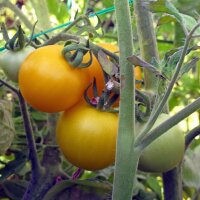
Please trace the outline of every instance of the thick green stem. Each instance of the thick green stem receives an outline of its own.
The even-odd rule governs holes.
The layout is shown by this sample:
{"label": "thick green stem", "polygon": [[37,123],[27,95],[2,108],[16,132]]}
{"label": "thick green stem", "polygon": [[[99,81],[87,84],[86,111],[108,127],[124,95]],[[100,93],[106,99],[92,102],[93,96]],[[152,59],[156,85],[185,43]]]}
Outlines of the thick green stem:
{"label": "thick green stem", "polygon": [[187,117],[196,111],[200,108],[200,98],[198,98],[192,103],[187,106],[172,117],[168,119],[164,122],[155,128],[150,131],[149,131],[147,136],[143,138],[143,140],[138,146],[136,143],[136,147],[140,147],[138,148],[143,149],[145,148],[150,144],[156,139],[172,127],[174,126]]}
{"label": "thick green stem", "polygon": [[[154,31],[153,25],[152,14],[146,9],[142,6],[142,0],[135,0],[135,4],[134,8],[136,20],[137,29],[141,56],[145,61],[151,63],[153,57],[154,58],[159,59],[158,52],[156,37]],[[145,89],[149,89],[155,91],[157,90],[157,79],[155,75],[150,71],[148,69],[144,69],[144,77]]]}
{"label": "thick green stem", "polygon": [[113,195],[112,198],[115,200],[127,200],[132,199],[132,194],[136,172],[139,156],[139,152],[135,151],[133,147],[134,145],[135,113],[134,101],[135,92],[135,85],[133,79],[133,69],[132,65],[127,61],[127,57],[131,56],[133,52],[133,36],[132,32],[130,12],[128,2],[127,0],[115,0],[116,14],[117,27],[118,33],[118,40],[120,52],[120,57],[119,61],[120,67],[120,76],[121,80],[120,91],[120,99],[119,126],[118,133],[117,146],[115,167]]}

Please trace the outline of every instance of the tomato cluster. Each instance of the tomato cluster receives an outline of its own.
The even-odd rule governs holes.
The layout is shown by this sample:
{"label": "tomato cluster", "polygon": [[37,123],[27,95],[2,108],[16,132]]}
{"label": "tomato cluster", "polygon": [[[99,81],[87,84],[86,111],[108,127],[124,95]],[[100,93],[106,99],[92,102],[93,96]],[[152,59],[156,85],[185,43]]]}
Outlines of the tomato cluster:
{"label": "tomato cluster", "polygon": [[[62,112],[58,120],[56,131],[56,136],[57,142],[60,148],[67,160],[76,166],[88,170],[99,170],[113,164],[115,156],[116,141],[118,126],[118,115],[115,113],[108,112],[97,109],[87,104],[82,98],[85,90],[95,77],[99,95],[105,87],[104,73],[100,64],[96,57],[93,55],[93,60],[91,65],[87,68],[75,68],[66,61],[62,54],[63,45],[49,45],[35,50],[31,48],[26,48],[18,52],[14,52],[16,62],[14,66],[11,53],[6,51],[0,59],[0,63],[4,71],[11,80],[19,82],[19,87],[22,94],[25,99],[32,107],[41,111],[50,113],[57,112]],[[139,161],[139,169],[150,172],[164,172],[174,167],[182,159],[184,152],[184,135],[177,125],[156,140],[143,151]],[[114,45],[106,43],[99,43],[100,46],[112,52],[117,52],[118,48]],[[140,67],[134,67],[136,80],[142,80],[142,75]],[[161,114],[156,122],[154,128],[169,117],[165,114]],[[88,52],[83,58],[83,63],[86,63],[89,59],[90,54]],[[89,87],[88,94],[89,99],[93,97],[92,90]],[[141,89],[141,83],[137,83],[136,88]],[[10,59],[4,59],[9,55]]]}
{"label": "tomato cluster", "polygon": [[[57,125],[56,134],[57,142],[66,159],[73,164],[78,167],[89,170],[96,170],[104,168],[114,163],[116,138],[118,126],[118,114],[99,110],[87,104],[82,99],[85,90],[95,77],[97,82],[98,91],[102,91],[105,86],[103,72],[101,66],[95,56],[93,54],[93,63],[87,68],[75,68],[66,61],[61,52],[64,46],[60,45],[51,45],[43,47],[37,49],[26,58],[22,64],[19,73],[19,87],[22,94],[25,99],[32,107],[41,111],[50,113],[63,111],[60,116]],[[106,49],[116,51],[117,47],[108,44]],[[89,59],[89,53],[87,53],[83,59],[85,60]],[[88,94],[90,98],[93,96],[91,89]],[[103,47],[106,47],[105,43]]]}

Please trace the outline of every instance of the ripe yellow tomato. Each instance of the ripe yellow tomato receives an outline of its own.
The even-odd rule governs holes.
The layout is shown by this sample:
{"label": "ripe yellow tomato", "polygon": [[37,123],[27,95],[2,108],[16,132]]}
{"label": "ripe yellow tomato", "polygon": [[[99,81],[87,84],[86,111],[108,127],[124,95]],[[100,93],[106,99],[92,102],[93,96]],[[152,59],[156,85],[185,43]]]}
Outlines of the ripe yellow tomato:
{"label": "ripe yellow tomato", "polygon": [[78,102],[81,98],[85,90],[89,83],[89,75],[87,69],[76,69],[69,65],[63,57],[61,53],[63,46],[59,45],[50,45],[43,47],[39,48],[30,54],[24,61],[21,66],[19,73],[19,87],[24,98],[32,107],[41,111],[50,113],[55,112],[59,112],[65,110],[69,108]]}
{"label": "ripe yellow tomato", "polygon": [[[140,158],[139,163],[139,169],[143,171],[149,172],[153,172],[162,173],[167,171],[175,167],[182,159],[184,154],[185,146],[185,139],[184,134],[179,125],[176,125],[170,129],[165,133],[158,138],[146,148],[144,150]],[[169,118],[169,115],[165,114],[161,114],[155,123],[153,128],[157,127],[160,124]]]}
{"label": "ripe yellow tomato", "polygon": [[100,111],[88,105],[84,104],[79,104],[66,111],[62,113],[58,121],[56,131],[56,136],[57,142],[66,159],[71,163],[76,166],[88,170],[99,170],[109,166],[109,165],[113,164],[115,157],[116,139],[118,127],[118,116],[116,113],[112,113]]}

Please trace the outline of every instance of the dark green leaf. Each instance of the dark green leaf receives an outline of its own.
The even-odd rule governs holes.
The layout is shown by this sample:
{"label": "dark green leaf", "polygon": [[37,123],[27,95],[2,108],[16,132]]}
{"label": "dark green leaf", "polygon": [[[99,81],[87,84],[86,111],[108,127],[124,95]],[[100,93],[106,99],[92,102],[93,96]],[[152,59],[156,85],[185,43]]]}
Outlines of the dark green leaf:
{"label": "dark green leaf", "polygon": [[157,179],[155,178],[157,177],[149,176],[147,180],[146,181],[147,185],[158,195],[159,199],[161,199],[161,186],[159,184]]}
{"label": "dark green leaf", "polygon": [[46,121],[47,119],[47,114],[45,113],[34,111],[35,112],[31,112],[31,115],[33,119],[40,121]]}
{"label": "dark green leaf", "polygon": [[[62,194],[62,200],[64,196],[66,198],[64,199],[72,200],[76,200],[80,199],[84,200],[91,199],[98,200],[102,199],[103,196],[110,192],[111,192],[111,185],[106,184],[104,183],[91,181],[83,180],[65,180],[67,181],[63,181],[57,184],[48,191],[43,200],[56,200],[61,199],[61,196]],[[76,196],[73,195],[76,194]],[[93,197],[91,198],[88,197]]]}
{"label": "dark green leaf", "polygon": [[101,50],[98,52],[98,60],[100,63],[103,69],[108,75],[112,76],[118,73],[118,69],[116,65],[108,59],[108,58],[105,53]]}
{"label": "dark green leaf", "polygon": [[26,190],[28,183],[28,182],[21,180],[13,180],[9,181],[7,180],[3,182],[2,185],[3,188],[5,193],[9,196],[8,197],[14,200],[21,200],[23,196],[23,195]]}
{"label": "dark green leaf", "polygon": [[199,58],[193,58],[191,61],[184,65],[182,67],[180,71],[179,78],[181,78],[185,73],[189,72],[192,68],[196,67],[196,65],[199,60]]}
{"label": "dark green leaf", "polygon": [[16,152],[15,154],[15,158],[14,160],[9,162],[4,168],[0,169],[0,181],[2,181],[6,179],[8,177],[14,173],[15,173],[22,169],[24,166],[27,160],[27,156],[23,153],[25,152]]}
{"label": "dark green leaf", "polygon": [[163,17],[159,18],[157,25],[158,26],[168,23],[174,22],[177,21],[175,17],[172,15],[164,15],[166,16],[161,16]]}
{"label": "dark green leaf", "polygon": [[[153,1],[155,0],[151,0],[149,1],[144,1],[144,5],[153,12],[160,12],[169,14],[175,17],[176,20],[181,24],[183,28],[189,32],[190,32],[193,27],[197,24],[197,21],[192,17],[191,16],[180,13],[172,3],[166,0],[161,0]],[[199,34],[200,32],[200,28],[195,31],[195,34]]]}

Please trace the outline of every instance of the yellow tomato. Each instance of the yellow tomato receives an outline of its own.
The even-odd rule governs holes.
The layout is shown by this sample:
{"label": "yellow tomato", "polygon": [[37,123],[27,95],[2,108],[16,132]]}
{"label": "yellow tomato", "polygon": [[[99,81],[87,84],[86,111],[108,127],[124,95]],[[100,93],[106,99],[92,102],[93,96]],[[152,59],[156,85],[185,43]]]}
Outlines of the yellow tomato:
{"label": "yellow tomato", "polygon": [[118,116],[116,113],[112,113],[100,111],[88,105],[84,104],[79,104],[62,113],[59,119],[57,124],[56,135],[57,142],[61,150],[68,161],[74,165],[81,168],[88,170],[97,170],[102,169],[109,166],[109,165],[113,164],[115,157],[116,139],[118,127]]}
{"label": "yellow tomato", "polygon": [[59,45],[51,45],[39,48],[30,54],[25,60],[22,64],[19,73],[19,87],[23,96],[28,103],[34,108],[44,112],[59,112],[65,110],[69,108],[78,102],[81,98],[85,90],[89,83],[89,75],[87,69],[76,69],[69,65],[63,57],[61,53],[63,46]]}

